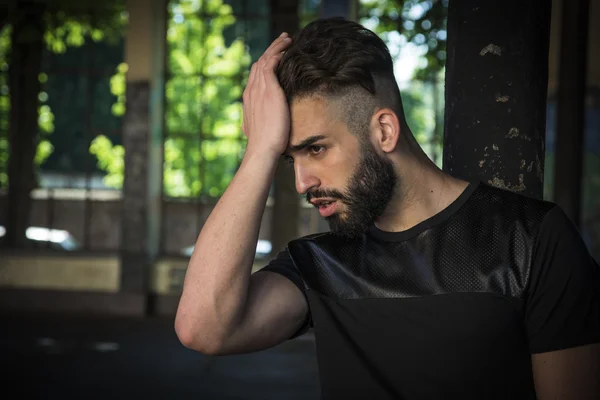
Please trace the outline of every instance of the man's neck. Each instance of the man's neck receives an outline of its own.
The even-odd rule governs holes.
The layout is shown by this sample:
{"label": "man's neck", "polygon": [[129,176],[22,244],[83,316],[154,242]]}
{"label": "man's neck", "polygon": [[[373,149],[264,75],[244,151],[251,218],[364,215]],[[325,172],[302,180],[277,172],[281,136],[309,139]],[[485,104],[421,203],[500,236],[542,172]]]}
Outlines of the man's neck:
{"label": "man's neck", "polygon": [[397,170],[401,172],[398,177],[398,185],[394,195],[384,213],[375,223],[380,230],[391,232],[400,232],[411,228],[423,221],[430,218],[445,209],[459,197],[468,186],[468,182],[454,178],[441,170],[423,154],[426,159],[418,156],[408,158],[403,161]]}

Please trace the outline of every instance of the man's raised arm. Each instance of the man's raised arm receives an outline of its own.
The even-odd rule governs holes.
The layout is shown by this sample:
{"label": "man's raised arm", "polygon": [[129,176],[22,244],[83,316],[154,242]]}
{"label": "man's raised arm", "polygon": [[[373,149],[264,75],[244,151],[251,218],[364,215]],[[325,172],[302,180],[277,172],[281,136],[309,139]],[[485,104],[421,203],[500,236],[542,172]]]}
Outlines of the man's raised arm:
{"label": "man's raised arm", "polygon": [[244,119],[242,129],[248,138],[248,146],[242,163],[231,183],[210,214],[199,235],[189,264],[175,321],[176,334],[185,346],[207,354],[226,354],[256,351],[273,346],[287,339],[297,331],[306,318],[308,307],[302,293],[292,282],[276,273],[266,272],[250,276],[260,225],[269,190],[280,155],[285,151],[289,138],[290,123],[289,108],[284,94],[275,74],[275,69],[283,51],[292,42],[285,34],[274,41],[252,68],[244,94]]}

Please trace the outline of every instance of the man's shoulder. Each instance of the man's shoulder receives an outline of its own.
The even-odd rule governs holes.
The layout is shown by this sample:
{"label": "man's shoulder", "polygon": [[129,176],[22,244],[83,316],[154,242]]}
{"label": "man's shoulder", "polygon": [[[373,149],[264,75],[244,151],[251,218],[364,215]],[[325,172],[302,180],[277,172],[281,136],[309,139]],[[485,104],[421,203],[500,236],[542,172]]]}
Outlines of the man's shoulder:
{"label": "man's shoulder", "polygon": [[530,204],[540,208],[555,205],[552,202],[542,199],[532,197],[519,192],[510,188],[497,186],[489,182],[479,182],[476,192],[482,196],[488,197],[488,200],[495,200],[492,198],[495,198],[513,203],[526,204]]}
{"label": "man's shoulder", "polygon": [[327,258],[344,253],[351,253],[363,248],[365,239],[366,233],[358,237],[350,239],[330,232],[324,232],[320,233],[316,233],[300,237],[289,242],[287,248],[289,254],[294,261],[301,264],[310,260],[311,262],[324,257]]}
{"label": "man's shoulder", "polygon": [[479,211],[477,214],[486,219],[498,217],[505,222],[519,222],[528,225],[539,225],[550,211],[556,207],[555,203],[542,199],[534,198],[512,190],[495,186],[491,184],[481,182],[479,186],[470,200],[470,208]]}
{"label": "man's shoulder", "polygon": [[339,236],[332,233],[333,232],[325,232],[315,233],[307,235],[291,240],[288,244],[288,251],[308,246],[315,246],[331,244],[335,243],[339,244],[340,240],[342,240]]}
{"label": "man's shoulder", "polygon": [[310,234],[294,239],[290,242],[299,242],[314,241],[312,242],[318,241],[327,240],[333,237],[334,235],[330,232],[320,232],[318,233],[314,233]]}

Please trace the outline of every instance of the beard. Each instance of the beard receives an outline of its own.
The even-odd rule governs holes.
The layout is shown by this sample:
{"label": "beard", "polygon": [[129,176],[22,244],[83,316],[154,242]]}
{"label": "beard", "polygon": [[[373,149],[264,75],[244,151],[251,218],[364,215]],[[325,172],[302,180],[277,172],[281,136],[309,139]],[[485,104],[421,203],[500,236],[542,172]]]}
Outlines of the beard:
{"label": "beard", "polygon": [[393,165],[390,161],[378,155],[370,142],[361,144],[361,159],[350,178],[344,193],[334,190],[317,189],[307,194],[307,199],[325,197],[337,199],[347,205],[344,214],[336,213],[326,218],[332,231],[335,235],[350,239],[362,234],[383,214],[393,195],[397,180]]}

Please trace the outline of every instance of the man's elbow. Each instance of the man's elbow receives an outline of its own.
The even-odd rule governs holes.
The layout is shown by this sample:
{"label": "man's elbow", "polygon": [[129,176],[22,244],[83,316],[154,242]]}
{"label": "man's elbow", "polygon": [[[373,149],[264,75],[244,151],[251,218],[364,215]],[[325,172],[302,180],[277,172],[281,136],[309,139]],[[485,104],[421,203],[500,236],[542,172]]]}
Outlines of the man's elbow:
{"label": "man's elbow", "polygon": [[182,345],[189,349],[199,352],[205,355],[215,356],[216,355],[223,355],[223,341],[216,335],[207,330],[201,328],[202,324],[198,324],[180,317],[176,317],[175,322],[175,331],[178,338]]}

